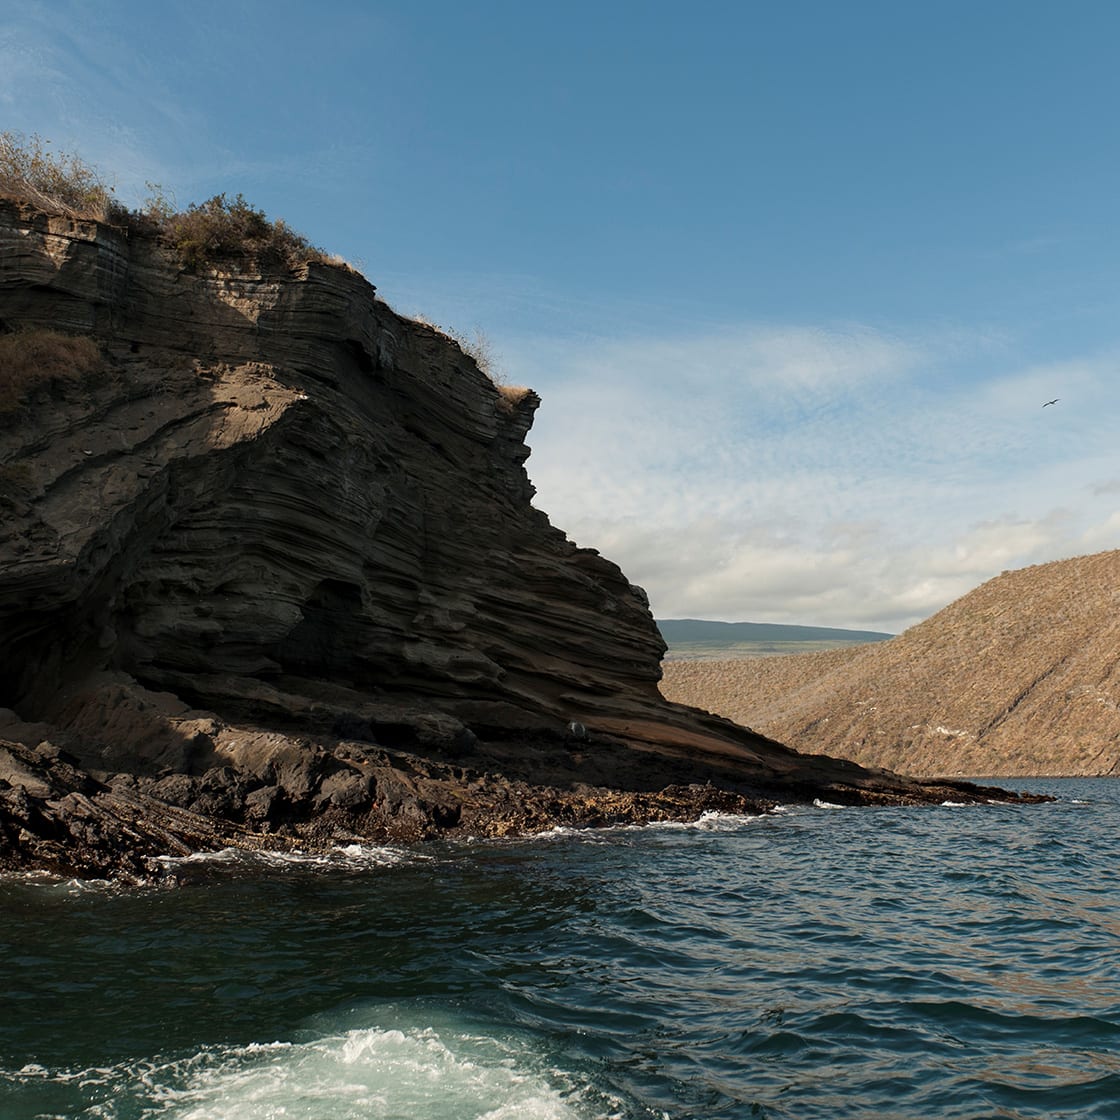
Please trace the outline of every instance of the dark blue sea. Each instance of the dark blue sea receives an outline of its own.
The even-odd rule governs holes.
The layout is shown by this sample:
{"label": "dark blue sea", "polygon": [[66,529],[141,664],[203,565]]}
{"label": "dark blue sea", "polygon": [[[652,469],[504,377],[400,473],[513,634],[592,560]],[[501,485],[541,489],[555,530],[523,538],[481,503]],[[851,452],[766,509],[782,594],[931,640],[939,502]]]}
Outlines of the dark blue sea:
{"label": "dark blue sea", "polygon": [[326,858],[220,856],[175,864],[179,888],[126,888],[23,878],[0,881],[0,1117],[196,1120],[428,1120],[529,1120],[762,1117],[785,1120],[1120,1117],[1120,782],[1107,779],[1010,783],[1058,795],[1057,803],[1022,807],[796,808],[764,818],[709,818],[694,826],[558,833],[527,841],[478,843],[405,850],[346,848]]}

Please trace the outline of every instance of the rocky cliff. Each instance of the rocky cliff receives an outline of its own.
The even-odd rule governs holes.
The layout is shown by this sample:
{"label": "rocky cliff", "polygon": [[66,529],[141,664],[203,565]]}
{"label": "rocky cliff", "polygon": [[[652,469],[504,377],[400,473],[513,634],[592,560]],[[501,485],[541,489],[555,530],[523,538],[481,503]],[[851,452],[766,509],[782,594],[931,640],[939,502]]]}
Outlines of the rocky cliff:
{"label": "rocky cliff", "polygon": [[923,800],[940,795],[902,779],[822,758],[806,759],[763,737],[664,701],[657,690],[663,646],[641,591],[595,551],[577,548],[532,505],[525,440],[539,398],[498,389],[456,343],[431,327],[397,316],[353,270],[323,262],[270,271],[249,258],[190,272],[152,231],[122,229],[0,203],[0,525],[0,866],[50,866],[83,872],[139,869],[149,854],[231,842],[273,844],[539,827],[561,820],[645,819],[783,795]]}
{"label": "rocky cliff", "polygon": [[890,642],[798,656],[714,663],[667,662],[663,691],[675,701],[693,704],[750,724],[803,750],[824,751],[867,764],[923,775],[1096,776],[1120,774],[1120,551],[1112,551],[1005,572]]}

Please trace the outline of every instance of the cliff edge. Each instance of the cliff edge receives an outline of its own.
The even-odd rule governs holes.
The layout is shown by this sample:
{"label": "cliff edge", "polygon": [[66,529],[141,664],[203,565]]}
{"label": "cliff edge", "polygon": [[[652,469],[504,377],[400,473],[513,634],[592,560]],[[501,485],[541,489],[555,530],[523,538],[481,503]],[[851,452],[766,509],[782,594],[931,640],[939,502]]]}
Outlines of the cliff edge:
{"label": "cliff edge", "polygon": [[596,552],[576,547],[532,505],[525,439],[539,398],[498,389],[451,338],[393,312],[357,272],[324,262],[269,268],[251,257],[190,270],[151,230],[119,228],[0,199],[0,867],[44,867],[82,874],[145,873],[150,856],[232,843],[276,846],[524,829],[695,814],[707,808],[748,808],[776,796],[852,801],[940,799],[944,790],[823,757],[805,756],[713,716],[666,702],[657,691],[663,645],[642,592]]}

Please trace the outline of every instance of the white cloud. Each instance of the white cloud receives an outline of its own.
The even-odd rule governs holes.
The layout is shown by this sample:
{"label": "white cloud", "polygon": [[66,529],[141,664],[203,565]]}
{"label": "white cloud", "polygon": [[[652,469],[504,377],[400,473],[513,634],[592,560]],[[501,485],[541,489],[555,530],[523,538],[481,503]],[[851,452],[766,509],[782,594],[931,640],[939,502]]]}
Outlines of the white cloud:
{"label": "white cloud", "polygon": [[1098,552],[1120,547],[1120,509],[1114,509],[1106,518],[1098,523],[1088,526],[1081,535],[1078,540],[1077,554]]}
{"label": "white cloud", "polygon": [[[805,623],[896,630],[910,625],[1004,569],[1120,544],[1108,478],[1118,411],[1111,401],[1111,356],[1015,369],[990,377],[981,367],[994,355],[990,337],[979,336],[971,350],[958,330],[943,344],[933,335],[917,341],[861,328],[846,330],[745,327],[697,336],[584,345],[538,343],[513,345],[516,374],[542,392],[543,404],[530,439],[529,471],[538,489],[538,505],[577,542],[600,549],[649,592],[655,614]],[[1064,413],[1040,405],[1053,395],[1069,398]]]}

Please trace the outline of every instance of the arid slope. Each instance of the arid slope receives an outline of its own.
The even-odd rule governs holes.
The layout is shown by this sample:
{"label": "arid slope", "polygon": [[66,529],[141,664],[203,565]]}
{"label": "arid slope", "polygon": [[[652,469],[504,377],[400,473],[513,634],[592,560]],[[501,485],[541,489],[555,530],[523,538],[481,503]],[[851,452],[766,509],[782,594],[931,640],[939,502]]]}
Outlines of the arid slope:
{"label": "arid slope", "polygon": [[1104,775],[1120,773],[1120,551],[1110,551],[1004,573],[891,641],[798,656],[734,661],[665,663],[662,691],[667,698],[718,713],[807,752],[821,752],[914,775]]}

